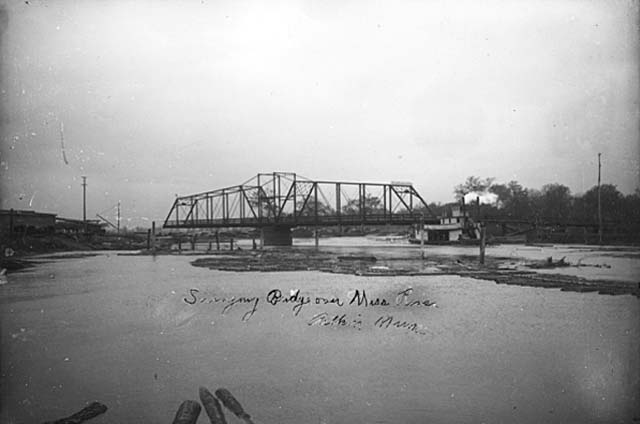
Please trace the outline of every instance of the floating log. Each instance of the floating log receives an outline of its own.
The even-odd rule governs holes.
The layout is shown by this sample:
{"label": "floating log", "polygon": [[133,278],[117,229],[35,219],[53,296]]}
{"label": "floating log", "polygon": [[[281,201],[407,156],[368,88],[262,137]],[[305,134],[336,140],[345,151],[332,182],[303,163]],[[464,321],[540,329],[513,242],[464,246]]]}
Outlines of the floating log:
{"label": "floating log", "polygon": [[565,257],[562,257],[559,261],[554,262],[552,257],[548,257],[545,262],[539,263],[527,264],[526,266],[530,268],[539,269],[547,269],[561,267],[568,267],[573,265],[565,261]]}
{"label": "floating log", "polygon": [[211,424],[227,424],[220,402],[213,395],[209,390],[203,387],[199,387],[199,396],[202,403],[206,412],[210,419]]}
{"label": "floating log", "polygon": [[378,260],[375,256],[367,255],[349,255],[345,256],[338,256],[337,259],[341,261],[365,261],[374,262]]}
{"label": "floating log", "polygon": [[228,390],[223,388],[219,388],[214,394],[221,400],[225,407],[235,414],[238,418],[242,419],[249,424],[253,424],[250,415],[246,413],[240,403],[236,399]]}
{"label": "floating log", "polygon": [[201,411],[201,406],[197,401],[189,400],[184,400],[180,406],[173,421],[173,424],[195,424],[198,418]]}
{"label": "floating log", "polygon": [[68,417],[53,421],[46,422],[45,424],[78,424],[102,414],[107,411],[107,406],[99,402],[93,402],[78,412]]}

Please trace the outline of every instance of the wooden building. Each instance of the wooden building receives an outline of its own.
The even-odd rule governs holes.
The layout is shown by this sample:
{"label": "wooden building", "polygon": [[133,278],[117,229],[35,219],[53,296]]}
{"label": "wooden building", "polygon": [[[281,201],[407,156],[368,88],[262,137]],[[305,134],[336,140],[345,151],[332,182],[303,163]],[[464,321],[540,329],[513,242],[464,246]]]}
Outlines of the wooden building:
{"label": "wooden building", "polygon": [[55,232],[56,218],[56,214],[38,212],[26,210],[15,210],[13,209],[5,210],[0,210],[0,232],[7,234],[28,232],[51,233]]}

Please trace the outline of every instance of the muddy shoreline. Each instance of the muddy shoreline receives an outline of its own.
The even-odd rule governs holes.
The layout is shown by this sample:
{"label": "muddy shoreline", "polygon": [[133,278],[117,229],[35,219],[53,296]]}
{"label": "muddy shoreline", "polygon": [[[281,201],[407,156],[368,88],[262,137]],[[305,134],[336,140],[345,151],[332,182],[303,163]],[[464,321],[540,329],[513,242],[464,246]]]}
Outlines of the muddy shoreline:
{"label": "muddy shoreline", "polygon": [[96,255],[90,251],[119,250],[138,250],[146,247],[146,241],[135,235],[126,235],[120,236],[106,235],[87,238],[63,234],[53,235],[29,235],[12,240],[8,240],[0,242],[0,270],[5,269],[7,273],[19,272],[31,268],[44,260]]}
{"label": "muddy shoreline", "polygon": [[[640,298],[640,282],[591,279],[555,273],[541,273],[520,267],[513,267],[513,258],[495,257],[487,257],[484,265],[479,265],[477,257],[462,255],[430,255],[427,259],[418,258],[414,256],[392,257],[365,255],[346,255],[328,251],[316,251],[312,249],[294,249],[279,250],[275,249],[266,251],[229,251],[209,253],[207,257],[196,259],[190,263],[194,266],[229,272],[267,272],[312,271],[372,277],[455,275],[477,279],[493,281],[498,284],[503,284],[561,289],[563,291],[588,292],[597,292],[604,295],[616,295],[629,294]],[[544,263],[532,261],[531,265],[544,265]]]}

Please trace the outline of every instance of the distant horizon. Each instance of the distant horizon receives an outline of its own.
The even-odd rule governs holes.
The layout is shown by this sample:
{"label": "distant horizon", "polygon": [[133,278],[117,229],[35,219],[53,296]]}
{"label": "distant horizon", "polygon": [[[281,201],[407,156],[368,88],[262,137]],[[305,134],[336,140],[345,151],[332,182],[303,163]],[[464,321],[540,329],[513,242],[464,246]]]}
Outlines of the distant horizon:
{"label": "distant horizon", "polygon": [[164,219],[175,197],[239,184],[259,172],[292,171],[312,179],[380,182],[411,181],[427,202],[448,202],[456,185],[473,175],[506,183],[513,180],[532,190],[553,183],[563,184],[579,195],[597,184],[597,153],[602,153],[602,182],[615,185],[621,193],[631,194],[640,187],[640,76],[639,3],[511,0],[372,3],[361,0],[286,0],[267,5],[261,2],[207,1],[164,2],[122,0],[114,2],[62,0],[53,3],[37,0],[0,4],[0,207],[55,212],[72,218],[82,214],[82,175],[87,176],[87,217],[122,203],[122,215],[134,226]]}
{"label": "distant horizon", "polygon": [[[1,209],[6,210],[34,211],[35,212],[56,214],[57,217],[78,220],[82,221],[82,216],[78,217],[64,216],[59,214],[54,211],[47,210],[25,209],[6,207],[3,206]],[[441,206],[460,203],[460,201],[456,200],[453,194],[453,186],[451,200],[445,201],[433,201],[425,198],[426,204],[433,204]],[[584,192],[576,193],[571,190],[570,193],[572,197],[581,197],[588,191],[597,187],[597,182]],[[168,202],[167,210],[160,220],[155,220],[156,224],[164,222],[164,221],[173,203],[175,196],[169,204]],[[150,229],[152,220],[149,221],[143,225],[139,223],[134,225],[130,228],[141,227],[147,228],[147,224]],[[352,181],[358,183],[362,182],[377,183],[389,183],[389,181],[359,180],[361,181]],[[474,192],[465,196],[465,203],[469,203],[468,197],[475,199],[477,194],[482,194]],[[103,220],[96,216],[89,216],[89,212],[86,220],[104,222]],[[541,191],[544,186],[538,188],[534,187],[527,187],[523,185],[523,188],[527,190],[534,190]],[[633,195],[637,195],[637,192],[625,193],[621,191],[616,187],[621,194],[625,196]],[[494,180],[492,184],[507,184],[511,181],[500,181]],[[496,201],[486,201],[482,198],[481,203],[484,204],[494,204]],[[187,196],[193,194],[200,193],[202,192],[193,192],[189,193],[179,194],[179,196]],[[125,219],[124,210],[121,208],[121,224]],[[211,188],[211,191],[228,187],[234,187],[232,186],[219,187]],[[552,184],[559,184],[568,187],[560,182],[545,183],[545,185]],[[607,185],[610,183],[605,182],[601,182],[601,186]],[[111,209],[115,211],[117,205],[113,205]],[[483,192],[486,194],[490,193],[490,189]],[[271,174],[267,172],[261,172],[261,174]],[[90,205],[87,201],[87,208],[89,209]],[[288,171],[276,171],[279,172],[290,172]],[[415,189],[415,183],[411,182],[414,187]],[[419,190],[418,191],[422,196],[423,194]],[[640,191],[640,187],[635,189]],[[465,182],[462,179],[460,183]],[[310,177],[304,176],[305,179]],[[492,178],[490,177],[482,177],[485,178]],[[328,179],[323,181],[329,181]],[[87,191],[89,197],[89,192]],[[82,194],[80,194],[81,199]],[[101,214],[103,213],[97,212]],[[106,217],[112,216],[110,215]]]}

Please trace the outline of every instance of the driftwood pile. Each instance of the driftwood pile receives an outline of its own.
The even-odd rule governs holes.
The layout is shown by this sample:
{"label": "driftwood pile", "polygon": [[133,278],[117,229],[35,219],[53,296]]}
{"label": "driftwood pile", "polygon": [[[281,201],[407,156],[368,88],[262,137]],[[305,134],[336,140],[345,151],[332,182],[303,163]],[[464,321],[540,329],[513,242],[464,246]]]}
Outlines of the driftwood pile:
{"label": "driftwood pile", "polygon": [[640,282],[591,279],[561,274],[542,273],[541,271],[557,268],[588,266],[602,268],[610,268],[605,264],[601,265],[575,264],[566,261],[564,257],[556,261],[550,257],[542,261],[531,263],[524,265],[533,270],[501,268],[501,262],[508,258],[488,258],[486,265],[478,265],[475,256],[430,256],[429,267],[423,267],[427,262],[422,260],[399,258],[403,261],[393,261],[389,258],[378,258],[368,255],[342,255],[337,257],[329,252],[299,251],[288,250],[263,252],[259,254],[242,252],[231,255],[216,255],[195,260],[191,265],[226,271],[243,271],[264,272],[306,270],[315,270],[323,272],[356,275],[364,277],[419,276],[456,275],[492,281],[503,284],[561,289],[563,291],[588,292],[610,295],[622,295],[626,294],[640,297]]}

